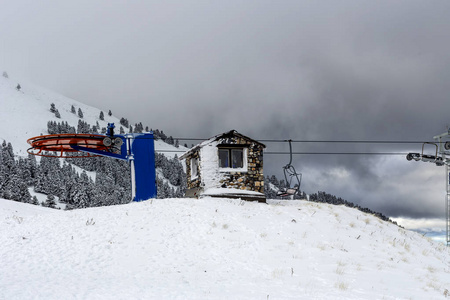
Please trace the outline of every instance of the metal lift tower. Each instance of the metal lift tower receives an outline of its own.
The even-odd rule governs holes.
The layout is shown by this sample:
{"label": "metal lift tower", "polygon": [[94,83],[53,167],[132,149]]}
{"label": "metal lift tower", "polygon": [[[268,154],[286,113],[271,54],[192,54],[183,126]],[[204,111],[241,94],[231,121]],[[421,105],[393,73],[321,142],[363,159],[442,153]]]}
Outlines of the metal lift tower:
{"label": "metal lift tower", "polygon": [[[434,163],[438,166],[445,166],[446,172],[446,201],[445,199],[446,207],[446,240],[447,246],[450,246],[450,175],[449,171],[450,159],[450,128],[448,131],[442,134],[432,137],[437,142],[431,143],[423,143],[421,153],[409,153],[407,156],[407,160],[423,161],[426,162]],[[425,154],[424,151],[425,145],[431,145],[435,147],[435,152],[430,154]]]}
{"label": "metal lift tower", "polygon": [[27,141],[32,147],[28,149],[28,153],[35,155],[51,157],[68,157],[83,158],[95,156],[104,156],[128,161],[131,169],[131,183],[132,191],[131,200],[136,201],[143,201],[157,196],[154,149],[154,137],[152,132],[138,134],[114,135],[114,129],[115,127],[113,123],[109,123],[106,135],[92,134],[57,134],[33,137]]}

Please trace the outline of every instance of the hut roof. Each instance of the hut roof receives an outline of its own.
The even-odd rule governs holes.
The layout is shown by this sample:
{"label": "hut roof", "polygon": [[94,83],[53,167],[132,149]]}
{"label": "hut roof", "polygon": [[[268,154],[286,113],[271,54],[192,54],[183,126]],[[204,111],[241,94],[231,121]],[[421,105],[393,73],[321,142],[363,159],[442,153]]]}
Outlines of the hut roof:
{"label": "hut roof", "polygon": [[247,136],[241,134],[235,130],[230,130],[230,131],[216,135],[196,145],[182,155],[180,156],[180,160],[183,159],[187,158],[188,156],[196,151],[201,148],[213,142],[223,138],[235,137],[239,137],[254,143],[261,145],[265,148],[266,146],[263,144]]}

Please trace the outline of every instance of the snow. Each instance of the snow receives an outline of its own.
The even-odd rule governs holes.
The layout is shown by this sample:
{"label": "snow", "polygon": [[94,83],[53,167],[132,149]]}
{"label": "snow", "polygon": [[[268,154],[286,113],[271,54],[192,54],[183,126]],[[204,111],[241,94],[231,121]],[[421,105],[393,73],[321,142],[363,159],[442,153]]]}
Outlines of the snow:
{"label": "snow", "polygon": [[[56,93],[28,82],[19,81],[21,85],[21,90],[17,92],[16,88],[18,81],[14,79],[0,76],[0,120],[2,120],[3,128],[0,132],[0,142],[5,140],[13,145],[14,150],[18,155],[23,156],[27,155],[26,151],[29,147],[27,139],[44,134],[48,134],[47,129],[47,121],[53,121],[58,122],[67,121],[69,125],[77,128],[79,119],[78,114],[78,108],[82,108],[83,116],[81,120],[93,126],[98,122],[100,126],[106,128],[108,123],[115,123],[116,127],[116,133],[118,133],[120,126],[120,120],[113,115],[109,117],[107,107],[104,111],[104,120],[99,119],[101,110]],[[174,157],[176,153],[178,156],[189,149],[182,146],[178,148],[160,141],[155,141],[155,150],[163,153],[168,157]],[[55,107],[60,112],[61,118],[56,118],[54,114],[50,112],[50,107],[51,103],[55,103]],[[71,111],[72,104],[76,110],[75,115]],[[12,125],[10,128],[5,125]]]}
{"label": "snow", "polygon": [[[450,296],[450,251],[441,243],[435,242],[421,234],[403,229],[351,208],[303,201],[282,201],[268,200],[268,204],[207,197],[202,199],[161,199],[108,207],[93,208],[70,211],[58,210],[0,199],[0,300],[8,299],[440,299]],[[71,105],[82,109],[84,122],[105,127],[110,121],[120,127],[119,119],[104,112],[105,121],[99,119],[100,110],[25,82],[0,77],[0,118],[2,125],[0,140],[11,142],[17,155],[26,156],[27,138],[47,133],[47,121],[65,121],[76,128],[79,116],[70,112]],[[213,187],[220,179],[213,151],[215,145],[209,140],[202,143],[202,154],[212,165],[202,165],[203,175]],[[155,150],[173,158],[178,151],[187,151],[184,147],[176,148],[161,141],[155,141]],[[56,118],[49,110],[53,102],[61,115],[61,119]],[[47,196],[29,190],[41,203]],[[213,189],[206,191],[217,196],[218,191]],[[21,84],[22,90],[16,91],[17,83]],[[443,227],[436,222],[431,227]],[[96,173],[89,173],[92,179]]]}
{"label": "snow", "polygon": [[[12,128],[6,128],[0,132],[0,140],[5,140],[13,145],[15,151],[17,155],[25,156],[28,148],[27,139],[43,134],[47,134],[47,123],[49,120],[58,122],[67,121],[69,125],[77,128],[79,118],[78,114],[74,114],[70,111],[73,104],[77,112],[80,107],[84,115],[82,120],[92,125],[96,125],[97,120],[101,127],[107,127],[107,123],[112,122],[119,126],[119,119],[113,116],[109,117],[106,110],[104,121],[99,120],[100,110],[81,103],[77,101],[29,83],[20,81],[21,87],[20,91],[16,90],[17,81],[13,79],[7,79],[0,76],[0,96],[2,108],[0,111],[0,118],[4,124],[13,124]],[[50,107],[51,103],[55,103],[55,107],[60,113],[61,119],[56,118],[54,114],[50,112]]]}
{"label": "snow", "polygon": [[166,143],[160,140],[155,140],[155,149],[158,153],[162,153],[168,158],[174,158],[176,154],[178,157],[186,151],[189,149],[185,147],[180,145],[178,149],[174,146]]}
{"label": "snow", "polygon": [[[28,190],[32,198],[35,195],[41,205],[46,202],[47,198],[47,195],[42,193],[39,193],[34,191],[34,187],[28,187]],[[65,209],[67,204],[59,202],[59,197],[55,196],[54,197],[56,203],[55,207],[58,209]]]}
{"label": "snow", "polygon": [[200,175],[203,181],[204,186],[208,188],[213,187],[221,187],[221,182],[225,177],[224,173],[219,172],[219,159],[217,153],[217,147],[218,141],[211,141],[200,148],[200,155],[201,159],[199,162],[199,169]]}
{"label": "snow", "polygon": [[0,299],[426,299],[443,299],[450,288],[450,251],[444,245],[351,208],[303,201],[282,201],[268,200],[268,204],[227,199],[205,198],[201,199],[156,199],[122,205],[65,211],[51,209],[0,199]]}
{"label": "snow", "polygon": [[246,190],[237,189],[233,188],[209,188],[202,193],[202,195],[217,195],[234,194],[238,194],[242,195],[246,194],[249,195],[253,195],[264,196],[264,194],[258,192]]}

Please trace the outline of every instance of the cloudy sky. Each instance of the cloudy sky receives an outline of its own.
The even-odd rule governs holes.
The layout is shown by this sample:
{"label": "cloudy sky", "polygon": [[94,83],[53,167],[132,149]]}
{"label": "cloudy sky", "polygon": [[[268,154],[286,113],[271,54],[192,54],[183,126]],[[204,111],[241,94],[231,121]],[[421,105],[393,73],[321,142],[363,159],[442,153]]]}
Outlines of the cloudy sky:
{"label": "cloudy sky", "polygon": [[[450,122],[450,1],[444,1],[204,1],[102,1],[82,0],[72,1],[0,0],[0,67],[13,78],[22,78],[98,108],[112,111],[115,115],[159,129],[175,137],[205,138],[233,129],[256,139],[427,141],[445,131]],[[303,175],[303,189],[307,192],[326,191],[394,217],[425,218],[445,218],[445,170],[430,164],[406,161],[403,156],[295,155],[294,165]],[[368,144],[294,143],[294,151],[341,152],[419,152],[422,144]],[[265,174],[281,174],[281,167],[289,161],[288,155],[265,155]],[[267,151],[288,151],[288,144],[267,143]]]}

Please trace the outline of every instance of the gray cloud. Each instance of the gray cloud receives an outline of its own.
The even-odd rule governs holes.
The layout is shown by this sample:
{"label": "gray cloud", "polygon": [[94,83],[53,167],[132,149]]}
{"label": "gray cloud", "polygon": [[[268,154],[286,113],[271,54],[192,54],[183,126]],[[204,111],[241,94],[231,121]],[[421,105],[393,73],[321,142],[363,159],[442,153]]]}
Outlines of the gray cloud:
{"label": "gray cloud", "polygon": [[[429,140],[433,135],[443,132],[449,123],[450,27],[450,4],[446,1],[378,1],[369,3],[357,1],[282,1],[234,1],[201,3],[196,1],[164,2],[129,2],[114,0],[103,3],[84,0],[75,2],[31,1],[15,1],[3,5],[0,13],[1,25],[0,66],[17,78],[24,78],[93,106],[106,110],[111,109],[115,115],[159,129],[178,137],[209,137],[232,128],[258,139],[345,140]],[[443,217],[443,170],[431,165],[409,162],[402,157],[317,155],[313,156],[295,156],[296,167],[304,173],[304,189],[308,192],[323,190],[392,216],[421,217]],[[294,144],[296,151],[375,151],[400,152],[418,151],[421,145]],[[281,167],[290,159],[285,155],[265,155],[265,173],[281,175]],[[287,150],[287,144],[267,143],[269,151]]]}

